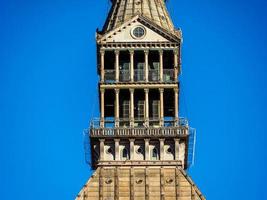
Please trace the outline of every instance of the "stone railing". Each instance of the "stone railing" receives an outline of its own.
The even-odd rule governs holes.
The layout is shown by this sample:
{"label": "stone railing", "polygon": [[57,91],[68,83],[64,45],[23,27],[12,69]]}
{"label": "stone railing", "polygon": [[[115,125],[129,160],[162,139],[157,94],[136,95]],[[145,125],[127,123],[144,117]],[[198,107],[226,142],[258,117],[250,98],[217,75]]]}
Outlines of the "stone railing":
{"label": "stone railing", "polygon": [[127,137],[125,138],[132,137],[158,137],[165,136],[163,137],[169,136],[167,137],[187,136],[188,134],[188,127],[184,126],[178,126],[176,127],[161,127],[157,128],[151,127],[146,128],[142,127],[132,128],[126,128],[122,127],[118,128],[95,128],[91,127],[90,132],[90,136],[93,137]]}

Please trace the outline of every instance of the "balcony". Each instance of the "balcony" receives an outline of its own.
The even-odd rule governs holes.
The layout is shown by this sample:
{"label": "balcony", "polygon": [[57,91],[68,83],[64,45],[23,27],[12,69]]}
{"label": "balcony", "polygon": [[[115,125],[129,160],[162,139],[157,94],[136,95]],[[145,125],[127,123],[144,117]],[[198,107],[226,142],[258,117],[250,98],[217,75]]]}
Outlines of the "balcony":
{"label": "balcony", "polygon": [[[164,69],[163,72],[163,82],[174,82],[175,80],[175,74],[173,69]],[[104,81],[107,83],[112,83],[116,82],[116,71],[114,70],[105,70],[104,77]],[[151,82],[160,82],[160,74],[159,70],[156,70],[152,69],[148,71],[148,81]],[[130,70],[120,70],[119,73],[119,82],[129,82],[131,81],[131,77]],[[145,72],[144,70],[136,69],[134,71],[133,78],[135,82],[141,82],[145,81]]]}
{"label": "balcony", "polygon": [[[150,119],[147,123],[142,119],[135,119],[131,128],[129,123],[131,123],[129,119],[121,119],[116,121],[116,123],[114,119],[105,119],[104,123],[102,128],[100,119],[93,119],[90,124],[90,133],[91,137],[126,137],[124,138],[133,137],[159,137],[164,136],[173,137],[182,136],[186,137],[188,134],[188,121],[184,118],[179,118],[178,122],[172,119],[165,119],[161,126],[159,119]],[[118,123],[118,127],[114,126]]]}

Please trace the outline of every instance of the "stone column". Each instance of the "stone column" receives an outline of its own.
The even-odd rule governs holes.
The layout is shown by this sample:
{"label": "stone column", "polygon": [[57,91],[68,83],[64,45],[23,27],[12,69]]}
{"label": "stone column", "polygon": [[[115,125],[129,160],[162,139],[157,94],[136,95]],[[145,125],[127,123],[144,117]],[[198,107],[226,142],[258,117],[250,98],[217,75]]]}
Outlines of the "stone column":
{"label": "stone column", "polygon": [[148,127],[149,125],[149,89],[144,89],[145,93],[145,122]]}
{"label": "stone column", "polygon": [[100,116],[101,114],[100,119],[100,127],[103,128],[104,128],[104,122],[105,118],[104,120],[105,115],[104,104],[105,99],[104,101],[105,89],[100,89],[100,94],[101,92],[100,96],[101,94],[100,102],[101,100],[100,105],[101,103],[100,108]]}
{"label": "stone column", "polygon": [[145,143],[145,160],[150,160],[149,151],[149,143],[150,139],[144,139]]}
{"label": "stone column", "polygon": [[134,160],[134,143],[135,139],[129,139],[130,143],[130,160]]}
{"label": "stone column", "polygon": [[178,111],[179,113],[178,108],[178,88],[175,88],[174,91],[174,113],[175,121],[175,125],[178,126],[179,117],[178,116]]}
{"label": "stone column", "polygon": [[160,143],[160,160],[164,160],[164,143],[165,139],[163,138],[161,138],[159,139]]}
{"label": "stone column", "polygon": [[120,155],[119,150],[119,145],[120,139],[114,139],[115,145],[115,159],[116,161],[120,160],[120,156],[119,153]]}
{"label": "stone column", "polygon": [[104,145],[105,139],[99,139],[100,145],[100,147],[99,152],[100,150],[99,154],[100,152],[100,156],[99,160],[102,161],[104,160]]}
{"label": "stone column", "polygon": [[173,51],[174,55],[174,81],[177,81],[178,79],[178,53],[179,53],[178,49],[176,49]]}
{"label": "stone column", "polygon": [[145,81],[148,82],[149,80],[148,79],[149,69],[147,68],[149,68],[148,64],[148,60],[149,50],[144,50],[145,58]]}
{"label": "stone column", "polygon": [[119,92],[120,90],[119,89],[115,89],[115,127],[118,127],[119,125]]}
{"label": "stone column", "polygon": [[159,69],[159,76],[161,83],[163,80],[163,50],[159,50],[159,60],[160,64]]}
{"label": "stone column", "polygon": [[134,89],[130,89],[130,123],[131,127],[134,127]]}
{"label": "stone column", "polygon": [[164,89],[162,88],[159,89],[160,95],[160,126],[164,126],[164,95],[163,97],[164,93]]}
{"label": "stone column", "polygon": [[119,55],[120,51],[119,50],[115,50],[115,81],[118,82],[119,80],[119,69],[120,71],[119,66]]}
{"label": "stone column", "polygon": [[105,71],[104,67],[105,65],[104,61],[105,63],[105,58],[104,60],[105,56],[104,58],[105,54],[105,51],[104,50],[100,50],[101,59],[100,68],[101,77],[100,80],[102,82],[104,82]]}
{"label": "stone column", "polygon": [[180,139],[176,138],[174,139],[175,145],[175,160],[179,160],[179,145]]}
{"label": "stone column", "polygon": [[130,81],[133,82],[134,80],[134,50],[129,50],[130,54]]}

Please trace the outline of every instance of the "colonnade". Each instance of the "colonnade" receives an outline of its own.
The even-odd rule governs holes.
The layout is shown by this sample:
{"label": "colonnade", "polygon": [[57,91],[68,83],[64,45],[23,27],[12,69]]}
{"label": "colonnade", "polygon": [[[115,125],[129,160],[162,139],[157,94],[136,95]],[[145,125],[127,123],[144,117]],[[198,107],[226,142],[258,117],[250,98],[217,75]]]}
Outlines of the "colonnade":
{"label": "colonnade", "polygon": [[[100,58],[101,56],[100,63],[100,81],[104,83],[105,77],[105,50],[101,48],[100,53]],[[149,49],[145,49],[143,50],[144,54],[144,79],[147,83],[149,80],[148,76],[149,72]],[[124,51],[119,49],[115,49],[114,51],[115,59],[115,81],[119,83],[119,71],[120,51]],[[158,50],[159,54],[159,81],[163,82],[163,66],[164,58],[163,54],[165,50],[162,49]],[[173,50],[174,68],[174,81],[177,81],[178,71],[178,67],[179,51],[176,49]],[[130,58],[130,81],[133,82],[134,80],[134,58],[135,50],[131,49],[129,50]]]}
{"label": "colonnade", "polygon": [[[100,118],[100,125],[103,129],[105,122],[105,89],[100,89]],[[115,89],[115,107],[114,111],[115,123],[115,127],[119,127],[119,121],[120,115],[119,117],[120,111],[119,113],[120,108],[120,104],[119,99],[120,89]],[[164,126],[164,88],[159,88],[159,93],[160,99],[159,97],[160,103],[160,109],[159,114],[160,126]],[[129,122],[130,120],[130,126],[133,127],[134,125],[134,117],[135,119],[134,112],[134,95],[135,89],[131,88],[130,90],[129,88],[130,96],[130,111],[129,115],[130,117]],[[144,90],[145,98],[145,110],[144,117],[145,125],[149,127],[149,89],[146,88],[142,90]],[[174,113],[175,125],[178,125],[178,117],[179,113],[178,100],[178,88],[173,88],[174,94]]]}

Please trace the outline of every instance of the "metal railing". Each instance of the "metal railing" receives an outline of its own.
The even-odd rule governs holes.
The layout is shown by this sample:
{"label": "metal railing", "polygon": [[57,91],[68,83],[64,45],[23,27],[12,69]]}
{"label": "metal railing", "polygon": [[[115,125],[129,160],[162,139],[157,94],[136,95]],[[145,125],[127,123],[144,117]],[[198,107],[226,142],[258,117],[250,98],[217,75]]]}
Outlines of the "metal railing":
{"label": "metal railing", "polygon": [[174,70],[172,69],[164,69],[163,72],[163,81],[166,82],[170,82],[174,81],[175,77],[174,76]]}
{"label": "metal railing", "polygon": [[122,82],[126,82],[130,81],[130,71],[128,70],[120,70],[119,73],[119,80]]}
{"label": "metal railing", "polygon": [[[163,72],[163,81],[166,82],[173,82],[175,79],[174,74],[175,76],[174,70],[172,69],[164,69]],[[148,80],[151,82],[156,82],[160,81],[160,75],[159,70],[152,69],[148,71]],[[105,70],[104,75],[104,81],[107,82],[115,82],[116,73],[115,70]],[[130,80],[130,70],[120,70],[119,73],[119,81],[122,82],[129,82]],[[145,71],[141,69],[135,69],[133,79],[134,77],[134,81],[145,81]]]}
{"label": "metal railing", "polygon": [[130,127],[131,123],[133,124],[131,128],[134,127],[135,128],[143,127],[145,128],[152,127],[156,128],[161,127],[169,127],[180,126],[187,127],[188,125],[188,121],[187,119],[182,117],[177,120],[176,120],[172,117],[165,118],[164,117],[162,125],[160,118],[151,118],[147,120],[144,119],[146,118],[136,118],[132,120],[128,118],[124,118],[116,119],[112,117],[110,118],[106,118],[102,121],[98,118],[93,118],[90,122],[90,127],[93,128],[100,128],[102,122],[103,127],[106,128],[115,128],[117,124],[118,127],[125,128]]}

